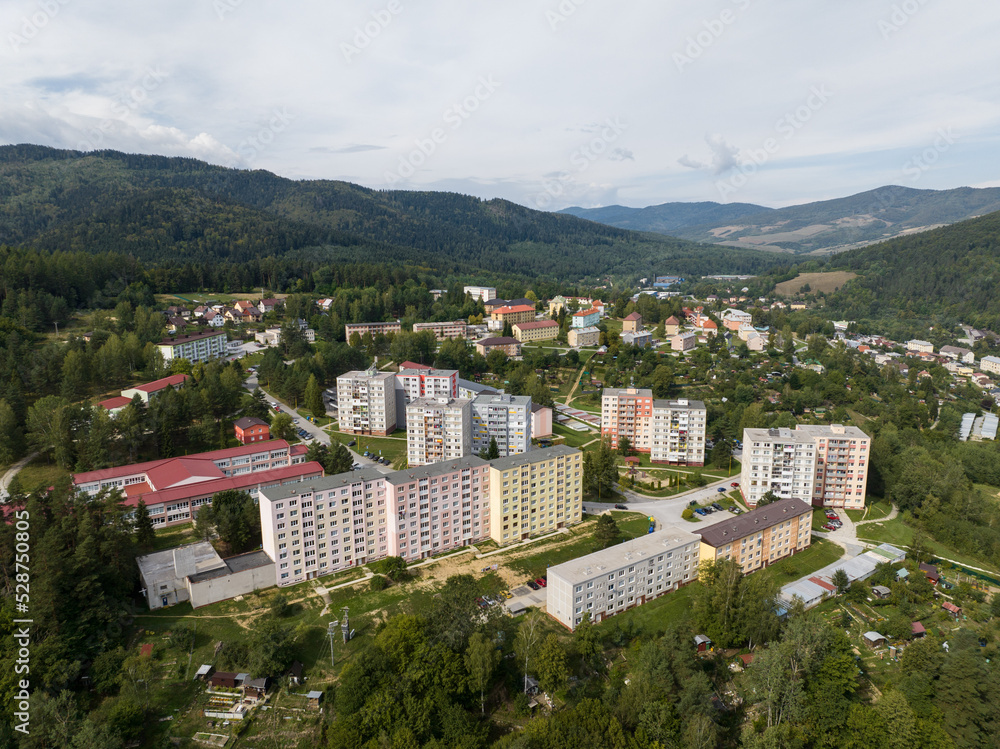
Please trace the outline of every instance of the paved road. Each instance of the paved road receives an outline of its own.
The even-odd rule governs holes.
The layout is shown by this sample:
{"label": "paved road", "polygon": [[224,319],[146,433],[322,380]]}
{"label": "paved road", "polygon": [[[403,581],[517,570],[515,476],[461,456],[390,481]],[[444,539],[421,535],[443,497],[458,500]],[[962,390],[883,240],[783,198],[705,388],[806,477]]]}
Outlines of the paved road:
{"label": "paved road", "polygon": [[[718,488],[732,489],[730,485],[736,477],[723,479],[699,488],[690,490],[667,498],[655,498],[645,497],[629,490],[622,491],[626,501],[622,502],[630,511],[639,512],[656,519],[658,524],[665,523],[674,524],[684,529],[692,529],[701,525],[706,525],[731,516],[729,512],[715,513],[699,523],[688,522],[681,517],[683,510],[688,507],[691,501],[695,500],[700,504],[715,500],[719,495]],[[597,514],[613,507],[612,504],[584,502],[584,511],[593,514]]]}
{"label": "paved road", "polygon": [[[265,395],[270,407],[273,407],[276,403],[281,406],[282,410],[298,420],[296,427],[304,429],[312,436],[315,441],[328,446],[332,443],[331,437],[323,429],[309,421],[290,405],[265,391]],[[393,471],[392,467],[383,465],[363,456],[352,449],[348,448],[352,455],[354,462],[368,468],[375,468],[383,473],[389,473]],[[245,385],[251,392],[259,386],[256,374],[252,374],[245,380]]]}
{"label": "paved road", "polygon": [[8,492],[8,488],[15,475],[28,463],[39,454],[34,452],[13,464],[3,475],[0,479],[0,502],[6,502],[9,496]]}

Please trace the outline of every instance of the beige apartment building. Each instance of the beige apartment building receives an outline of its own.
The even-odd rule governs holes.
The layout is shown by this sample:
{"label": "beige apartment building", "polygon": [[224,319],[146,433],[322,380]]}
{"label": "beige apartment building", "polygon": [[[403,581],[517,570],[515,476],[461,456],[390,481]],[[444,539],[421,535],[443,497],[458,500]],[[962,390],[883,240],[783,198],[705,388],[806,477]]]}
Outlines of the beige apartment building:
{"label": "beige apartment building", "polygon": [[491,461],[489,485],[490,499],[491,537],[502,546],[578,523],[582,518],[582,452],[562,444]]}
{"label": "beige apartment building", "polygon": [[582,328],[571,328],[568,332],[568,344],[575,347],[598,346],[600,339],[600,329],[595,326]]}
{"label": "beige apartment building", "polygon": [[392,322],[358,323],[345,325],[345,332],[346,340],[350,343],[351,336],[356,332],[362,339],[367,332],[373,336],[381,333],[386,335],[398,333],[402,330],[401,322],[397,320]]}
{"label": "beige apartment building", "polygon": [[392,433],[396,428],[396,411],[395,374],[391,372],[379,372],[374,365],[367,370],[347,372],[337,378],[338,418],[340,431],[351,433],[384,436]]}
{"label": "beige apartment building", "polygon": [[535,308],[528,305],[517,305],[515,306],[506,306],[500,307],[492,311],[491,318],[503,324],[512,324],[533,321],[535,318]]}
{"label": "beige apartment building", "polygon": [[431,322],[415,323],[412,329],[414,333],[429,330],[435,333],[438,341],[462,337],[466,337],[468,325],[466,321],[461,320],[446,322]]}
{"label": "beige apartment building", "polygon": [[522,343],[543,340],[548,340],[557,338],[559,333],[559,326],[557,322],[549,320],[549,321],[526,322],[514,324],[513,331],[515,338]]}
{"label": "beige apartment building", "polygon": [[783,499],[692,532],[701,536],[700,559],[701,563],[724,559],[732,559],[740,564],[745,574],[764,568],[777,561],[808,548],[811,543],[811,526],[813,509],[808,503],[798,499]]}

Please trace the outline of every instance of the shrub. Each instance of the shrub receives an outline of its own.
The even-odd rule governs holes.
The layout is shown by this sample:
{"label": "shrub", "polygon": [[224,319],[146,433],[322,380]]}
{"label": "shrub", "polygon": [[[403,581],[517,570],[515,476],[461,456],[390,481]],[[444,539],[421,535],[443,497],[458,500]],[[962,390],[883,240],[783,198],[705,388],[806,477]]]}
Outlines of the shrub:
{"label": "shrub", "polygon": [[686,520],[691,520],[694,516],[694,511],[689,507],[682,510],[682,518]]}
{"label": "shrub", "polygon": [[374,592],[382,591],[388,587],[389,582],[387,578],[381,575],[375,575],[371,578],[370,585],[370,590]]}

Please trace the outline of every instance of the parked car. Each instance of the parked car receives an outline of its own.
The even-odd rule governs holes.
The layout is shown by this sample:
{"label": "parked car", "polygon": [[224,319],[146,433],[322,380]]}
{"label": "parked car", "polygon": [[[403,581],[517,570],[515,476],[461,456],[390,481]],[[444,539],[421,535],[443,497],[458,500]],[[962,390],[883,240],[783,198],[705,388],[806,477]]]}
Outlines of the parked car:
{"label": "parked car", "polygon": [[533,590],[538,590],[541,588],[532,580],[530,580],[525,584]]}
{"label": "parked car", "polygon": [[703,508],[698,508],[694,510],[694,513],[700,516],[704,516],[708,514],[706,512]]}
{"label": "parked car", "polygon": [[713,508],[718,511],[725,509],[725,508],[717,503],[712,502],[712,506]]}
{"label": "parked car", "polygon": [[725,493],[725,491],[726,491],[724,487],[719,487],[717,490],[718,493]]}
{"label": "parked car", "polygon": [[543,578],[539,578],[535,580],[535,583],[539,586],[543,588],[547,586],[547,581]]}
{"label": "parked car", "polygon": [[346,445],[349,447],[354,447],[356,444],[356,440],[353,440],[353,439]]}
{"label": "parked car", "polygon": [[620,504],[615,504],[614,507],[619,510],[626,510],[628,509],[626,505]]}
{"label": "parked car", "polygon": [[739,482],[733,482],[729,485],[734,488],[738,488],[739,486]]}

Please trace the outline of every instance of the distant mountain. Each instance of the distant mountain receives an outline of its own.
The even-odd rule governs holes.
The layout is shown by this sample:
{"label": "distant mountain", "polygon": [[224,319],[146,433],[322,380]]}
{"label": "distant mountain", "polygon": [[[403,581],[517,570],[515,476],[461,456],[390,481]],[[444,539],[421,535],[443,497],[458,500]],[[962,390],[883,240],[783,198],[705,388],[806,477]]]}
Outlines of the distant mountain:
{"label": "distant mountain", "polygon": [[608,277],[635,277],[660,273],[704,274],[732,272],[755,273],[777,265],[778,259],[761,251],[750,253],[653,234],[622,230],[564,215],[535,211],[504,200],[487,200],[444,192],[378,191],[339,181],[292,181],[267,172],[230,169],[191,159],[129,154],[111,151],[77,152],[30,145],[0,147],[0,243],[93,252],[114,250],[159,263],[246,260],[301,251],[328,261],[408,262],[458,270],[478,269],[529,276],[544,276],[571,282]]}
{"label": "distant mountain", "polygon": [[674,202],[642,208],[631,208],[617,205],[590,209],[575,207],[567,208],[559,212],[620,228],[674,235],[687,228],[730,223],[749,215],[761,214],[772,209],[758,205],[742,203],[723,204],[715,202]]}
{"label": "distant mountain", "polygon": [[[776,209],[748,210],[754,207],[747,204],[733,204],[734,214],[713,216],[702,221],[697,218],[700,211],[720,210],[731,206],[713,203],[669,204],[641,209],[595,209],[581,213],[582,209],[566,209],[571,213],[618,227],[654,231],[694,241],[716,243],[734,247],[798,254],[828,255],[891,238],[955,223],[1000,210],[1000,188],[981,189],[964,187],[947,190],[920,190],[899,186],[887,186],[848,197]],[[691,206],[688,214],[675,206]]]}

